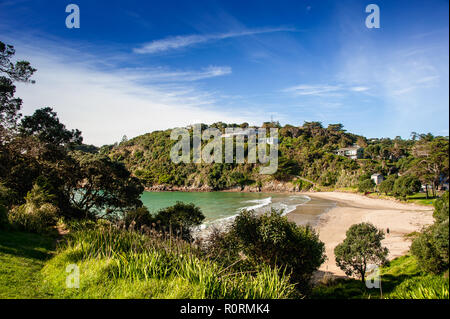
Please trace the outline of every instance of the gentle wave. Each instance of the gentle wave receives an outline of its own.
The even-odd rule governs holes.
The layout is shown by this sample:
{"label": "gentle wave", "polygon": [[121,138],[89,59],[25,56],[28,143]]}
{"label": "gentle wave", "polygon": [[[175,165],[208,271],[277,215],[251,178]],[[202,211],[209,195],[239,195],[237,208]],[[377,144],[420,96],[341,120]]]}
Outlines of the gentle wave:
{"label": "gentle wave", "polygon": [[[200,229],[204,229],[208,226],[215,225],[224,225],[231,222],[242,210],[258,210],[272,204],[272,197],[267,197],[267,198],[256,200],[251,200],[243,202],[245,203],[254,203],[257,205],[246,206],[239,208],[236,214],[215,220],[209,223],[200,225]],[[299,206],[305,204],[311,200],[310,196],[302,195],[294,195],[289,197],[290,200],[297,199],[305,199],[305,202],[290,205],[283,203],[276,203],[280,205],[272,205],[272,207],[278,209],[284,209],[282,216],[284,216],[293,211]],[[279,207],[273,207],[274,206],[281,206]]]}
{"label": "gentle wave", "polygon": [[267,197],[269,198],[266,198],[258,200],[251,200],[244,202],[247,203],[256,203],[256,205],[250,206],[246,206],[239,209],[238,211],[245,210],[243,209],[250,210],[255,210],[271,204],[272,202],[272,197]]}

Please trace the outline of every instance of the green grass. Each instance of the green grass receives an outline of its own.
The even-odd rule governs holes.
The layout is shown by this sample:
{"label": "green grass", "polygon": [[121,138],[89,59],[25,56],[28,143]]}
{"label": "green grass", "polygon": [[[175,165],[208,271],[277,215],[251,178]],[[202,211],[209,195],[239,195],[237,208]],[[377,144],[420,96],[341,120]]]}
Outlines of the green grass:
{"label": "green grass", "polygon": [[[433,206],[434,202],[436,201],[437,197],[432,197],[430,194],[428,199],[427,199],[425,194],[420,192],[413,195],[411,195],[407,196],[406,201],[408,203],[412,203],[420,205],[429,206]],[[383,193],[377,193],[375,192],[368,195],[368,196],[372,198],[389,199],[397,199],[397,198],[391,195],[386,195]],[[438,197],[442,194],[438,193]]]}
{"label": "green grass", "polygon": [[430,194],[428,199],[427,199],[425,194],[423,193],[416,193],[416,194],[408,196],[407,198],[407,202],[423,205],[432,206],[436,200],[436,197],[432,197]]}
{"label": "green grass", "polygon": [[[223,298],[264,299],[293,297],[296,288],[289,281],[289,277],[279,270],[262,267],[255,273],[234,273],[229,269],[203,257],[195,248],[184,242],[172,238],[166,239],[116,229],[112,227],[103,227],[96,229],[77,231],[71,234],[66,244],[59,248],[57,255],[45,265],[42,271],[45,290],[50,292],[54,298],[191,298],[195,299],[212,298]],[[66,288],[66,267],[71,264],[76,264],[80,271],[80,288]]]}
{"label": "green grass", "polygon": [[[407,255],[395,259],[391,261],[389,266],[382,267],[381,272],[381,285],[383,293],[383,298],[396,299],[449,299],[449,282],[448,275],[441,275],[423,274],[418,267],[417,261],[413,256]],[[318,285],[313,291],[312,298],[323,299],[368,299],[366,298],[376,299],[381,297],[379,289],[368,289],[361,281],[353,279],[338,279],[333,282],[326,283]]]}
{"label": "green grass", "polygon": [[0,231],[0,298],[45,298],[48,296],[42,288],[40,271],[43,267],[46,261],[51,257],[51,253],[54,248],[54,239],[50,237],[35,234],[19,232]]}

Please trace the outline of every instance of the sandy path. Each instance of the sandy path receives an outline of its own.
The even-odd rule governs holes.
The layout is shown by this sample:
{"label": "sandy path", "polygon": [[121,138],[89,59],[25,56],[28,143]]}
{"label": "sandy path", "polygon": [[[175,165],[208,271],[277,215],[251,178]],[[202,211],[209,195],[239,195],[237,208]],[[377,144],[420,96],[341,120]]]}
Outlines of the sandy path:
{"label": "sandy path", "polygon": [[389,249],[389,259],[404,255],[410,248],[411,241],[403,236],[414,231],[418,231],[423,227],[433,223],[433,219],[432,214],[433,208],[419,205],[397,203],[396,201],[369,198],[358,194],[331,192],[322,192],[318,193],[305,193],[312,198],[319,198],[331,200],[336,202],[337,206],[321,216],[317,228],[320,238],[325,243],[326,249],[327,261],[321,266],[320,271],[329,272],[334,275],[341,276],[345,274],[336,266],[334,254],[334,248],[344,240],[346,231],[351,225],[363,222],[369,222],[386,232],[386,228],[389,228],[390,233],[386,235],[383,241],[383,245]]}

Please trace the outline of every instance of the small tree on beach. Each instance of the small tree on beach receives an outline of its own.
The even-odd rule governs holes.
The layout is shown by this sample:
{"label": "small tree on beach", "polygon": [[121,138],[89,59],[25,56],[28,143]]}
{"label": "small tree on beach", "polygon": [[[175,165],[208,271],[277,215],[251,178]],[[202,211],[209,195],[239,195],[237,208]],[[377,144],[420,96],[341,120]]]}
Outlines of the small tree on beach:
{"label": "small tree on beach", "polygon": [[358,187],[358,191],[361,192],[366,192],[373,191],[375,184],[373,180],[371,179],[366,179],[360,182],[359,181]]}
{"label": "small tree on beach", "polygon": [[362,223],[353,225],[347,230],[345,240],[334,249],[336,264],[341,269],[349,276],[355,274],[359,276],[364,283],[368,264],[382,265],[387,261],[388,249],[384,247],[382,247],[381,242],[384,238],[384,233],[373,225],[369,223]]}

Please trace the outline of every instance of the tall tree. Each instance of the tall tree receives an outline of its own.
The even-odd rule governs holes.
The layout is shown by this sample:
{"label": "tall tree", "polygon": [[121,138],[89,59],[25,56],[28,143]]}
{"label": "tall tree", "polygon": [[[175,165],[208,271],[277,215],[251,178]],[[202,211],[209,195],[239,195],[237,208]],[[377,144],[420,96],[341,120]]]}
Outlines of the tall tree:
{"label": "tall tree", "polygon": [[29,62],[25,61],[19,61],[13,62],[12,59],[15,53],[15,48],[0,41],[0,143],[5,142],[8,134],[15,126],[18,119],[21,116],[19,112],[22,105],[22,100],[18,98],[14,97],[16,89],[14,82],[35,83],[30,79],[36,69],[32,68]]}
{"label": "tall tree", "polygon": [[55,146],[66,146],[81,145],[83,139],[79,130],[67,130],[64,124],[61,123],[58,118],[56,112],[53,112],[52,108],[46,107],[35,111],[33,115],[24,117],[20,124],[20,130],[24,135],[35,136],[42,142],[54,145]]}

